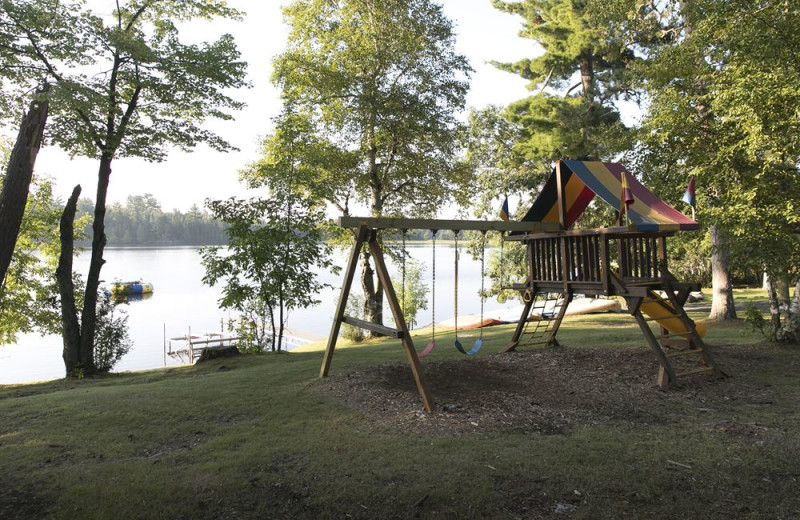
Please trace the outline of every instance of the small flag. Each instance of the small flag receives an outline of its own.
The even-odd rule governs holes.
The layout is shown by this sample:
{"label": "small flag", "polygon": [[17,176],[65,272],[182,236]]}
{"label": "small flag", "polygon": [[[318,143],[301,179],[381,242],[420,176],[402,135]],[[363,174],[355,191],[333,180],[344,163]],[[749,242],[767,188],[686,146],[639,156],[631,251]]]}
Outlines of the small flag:
{"label": "small flag", "polygon": [[696,207],[695,184],[695,177],[693,174],[690,178],[688,185],[684,194],[682,198],[682,201],[691,206],[694,210]]}
{"label": "small flag", "polygon": [[509,214],[508,197],[506,196],[504,200],[500,210],[499,213],[500,218],[504,221],[509,221]]}
{"label": "small flag", "polygon": [[628,183],[626,171],[621,171],[621,190],[619,214],[617,221],[617,225],[624,225],[624,222],[622,218],[623,214],[627,216],[629,206],[634,203],[634,199]]}
{"label": "small flag", "polygon": [[621,202],[627,207],[634,203],[634,199],[628,183],[626,172],[623,171],[621,174],[621,185],[622,191],[621,198]]}

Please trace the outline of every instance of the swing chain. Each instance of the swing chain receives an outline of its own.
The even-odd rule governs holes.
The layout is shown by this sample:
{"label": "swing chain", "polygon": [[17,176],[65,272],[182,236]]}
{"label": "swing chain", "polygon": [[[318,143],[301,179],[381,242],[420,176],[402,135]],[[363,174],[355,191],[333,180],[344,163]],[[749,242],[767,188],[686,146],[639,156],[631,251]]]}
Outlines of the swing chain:
{"label": "swing chain", "polygon": [[500,230],[500,260],[499,287],[497,301],[502,304],[506,303],[506,299],[503,288],[505,285],[505,276],[504,253],[504,232]]}
{"label": "swing chain", "polygon": [[458,276],[459,252],[458,239],[459,230],[454,230],[454,242],[455,252],[454,259],[455,257],[454,268],[454,321],[455,341],[458,342],[458,287],[459,283]]}
{"label": "swing chain", "polygon": [[483,333],[484,308],[485,296],[485,260],[486,238],[486,229],[481,231],[482,236],[481,245],[481,280],[480,299],[481,303],[480,312],[480,339],[482,339]]}
{"label": "swing chain", "polygon": [[432,331],[432,337],[435,341],[435,298],[436,276],[436,236],[439,230],[433,229],[431,230],[432,236],[432,277],[431,300],[431,317],[432,321],[431,325]]}

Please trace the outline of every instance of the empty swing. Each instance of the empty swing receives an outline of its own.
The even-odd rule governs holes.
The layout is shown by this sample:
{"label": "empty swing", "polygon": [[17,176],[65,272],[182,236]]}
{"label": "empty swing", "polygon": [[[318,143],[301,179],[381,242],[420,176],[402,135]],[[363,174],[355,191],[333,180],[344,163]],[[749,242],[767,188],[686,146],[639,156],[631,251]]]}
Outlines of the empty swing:
{"label": "empty swing", "polygon": [[436,276],[436,253],[435,249],[436,243],[436,235],[439,230],[431,230],[432,236],[432,277],[431,300],[432,321],[431,326],[431,341],[426,345],[425,349],[418,354],[419,359],[423,358],[430,354],[435,347],[435,298]]}
{"label": "empty swing", "polygon": [[[477,340],[475,344],[469,351],[465,350],[458,338],[458,268],[459,260],[458,237],[458,231],[454,231],[455,240],[454,285],[454,313],[455,341],[454,343],[457,350],[463,354],[470,356],[474,356],[481,348],[483,343],[482,338],[482,329],[481,332],[481,337]],[[483,319],[483,298],[481,301],[481,326]],[[482,286],[483,284],[483,271],[482,274]]]}

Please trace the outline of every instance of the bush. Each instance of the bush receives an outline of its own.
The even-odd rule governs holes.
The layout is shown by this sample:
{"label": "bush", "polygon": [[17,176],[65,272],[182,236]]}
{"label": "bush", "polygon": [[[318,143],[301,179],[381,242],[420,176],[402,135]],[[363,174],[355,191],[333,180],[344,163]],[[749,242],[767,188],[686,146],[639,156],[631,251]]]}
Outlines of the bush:
{"label": "bush", "polygon": [[[346,315],[349,316],[360,319],[364,319],[364,307],[365,297],[361,294],[351,294],[346,307]],[[341,329],[341,336],[355,343],[360,343],[364,341],[366,337],[364,330],[344,323]]]}
{"label": "bush", "polygon": [[127,313],[123,310],[117,308],[118,304],[114,303],[109,296],[102,294],[98,296],[97,315],[97,321],[95,337],[94,360],[96,369],[100,372],[109,372],[116,364],[132,347],[132,342],[129,335]]}

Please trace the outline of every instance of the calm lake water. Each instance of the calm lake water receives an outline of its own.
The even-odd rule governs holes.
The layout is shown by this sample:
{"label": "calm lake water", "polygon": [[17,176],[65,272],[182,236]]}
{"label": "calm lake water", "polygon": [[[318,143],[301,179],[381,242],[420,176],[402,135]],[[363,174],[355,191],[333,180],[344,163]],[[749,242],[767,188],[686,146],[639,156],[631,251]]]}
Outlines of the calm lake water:
{"label": "calm lake water", "polygon": [[[153,297],[123,305],[128,312],[130,333],[134,346],[118,364],[115,371],[135,371],[179,364],[164,353],[164,339],[188,334],[189,330],[194,334],[220,330],[221,322],[232,316],[217,307],[221,292],[219,287],[207,287],[201,282],[204,272],[197,248],[122,248],[106,250],[102,278],[109,281],[137,279],[154,284]],[[0,385],[54,379],[65,376],[61,357],[62,345],[60,336],[44,336],[29,334],[21,337],[17,345],[0,347]],[[326,337],[329,332],[343,276],[322,272],[319,279],[334,286],[318,295],[320,304],[312,308],[294,310],[289,317],[287,327]],[[453,317],[454,301],[454,248],[440,242],[436,247],[436,322]],[[475,261],[462,249],[459,266],[459,315],[478,314],[480,310],[479,288],[481,284],[480,261]],[[430,290],[432,251],[430,245],[408,246],[409,255],[425,265],[423,277]],[[502,306],[491,298],[485,302],[486,313],[507,310],[514,306],[514,301]],[[75,267],[84,274],[88,268],[88,253],[84,252],[75,260]],[[428,324],[432,321],[430,308],[417,315],[418,324]],[[399,266],[388,265],[396,285],[400,283]],[[345,263],[349,252],[341,252],[338,262],[341,266]],[[361,292],[358,277],[353,285],[353,294]],[[390,311],[385,306],[385,315],[390,317]]]}

